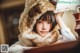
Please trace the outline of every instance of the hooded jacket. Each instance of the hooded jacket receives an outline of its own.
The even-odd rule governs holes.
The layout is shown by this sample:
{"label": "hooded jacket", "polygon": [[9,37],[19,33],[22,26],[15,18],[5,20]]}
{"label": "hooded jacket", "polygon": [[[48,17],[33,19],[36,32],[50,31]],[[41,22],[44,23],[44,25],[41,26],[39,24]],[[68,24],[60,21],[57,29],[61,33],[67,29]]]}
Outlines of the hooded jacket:
{"label": "hooded jacket", "polygon": [[[48,0],[32,0],[32,1],[28,1],[26,0],[26,3],[25,3],[25,9],[24,9],[24,12],[21,14],[20,21],[19,21],[19,30],[20,30],[20,35],[18,36],[19,40],[23,41],[21,39],[23,38],[23,39],[26,39],[26,38],[33,42],[33,43],[36,43],[37,46],[39,44],[40,45],[40,44],[49,44],[49,43],[52,43],[55,42],[57,39],[59,34],[59,32],[58,32],[58,27],[57,26],[50,32],[45,37],[42,37],[38,34],[32,31],[37,19],[39,19],[42,14],[46,13],[47,11],[54,11],[55,8],[54,6],[55,6],[48,1]],[[32,15],[29,15],[30,12],[31,11],[31,8],[34,8],[35,6],[38,5],[38,7],[40,8],[41,11],[41,13],[37,13],[35,12],[36,15],[33,16],[33,17],[31,17]],[[54,34],[56,34],[55,36]],[[36,8],[38,8],[36,7]],[[37,9],[36,9],[37,10]],[[52,37],[53,36],[53,37]]]}
{"label": "hooded jacket", "polygon": [[[20,33],[18,37],[19,39],[19,41],[12,45],[9,50],[11,53],[21,53],[19,52],[23,53],[21,52],[26,49],[30,49],[34,46],[41,46],[48,45],[54,43],[58,40],[60,39],[63,43],[64,42],[66,41],[62,41],[62,37],[63,38],[60,34],[58,30],[59,28],[57,24],[54,29],[45,36],[43,37],[36,33],[32,31],[37,19],[39,19],[41,15],[48,11],[54,11],[55,9],[54,5],[52,4],[47,0],[26,0],[25,3],[25,7],[23,13],[21,15],[19,22],[19,27]],[[35,9],[38,10],[40,9],[42,11],[38,13],[34,12],[37,14],[33,15],[34,13],[31,15],[29,14],[32,8],[36,8],[35,7],[37,4],[39,9]],[[63,28],[62,31],[64,31]],[[66,39],[65,37],[64,39]],[[75,39],[74,37],[73,39]],[[17,49],[18,48],[20,49]]]}

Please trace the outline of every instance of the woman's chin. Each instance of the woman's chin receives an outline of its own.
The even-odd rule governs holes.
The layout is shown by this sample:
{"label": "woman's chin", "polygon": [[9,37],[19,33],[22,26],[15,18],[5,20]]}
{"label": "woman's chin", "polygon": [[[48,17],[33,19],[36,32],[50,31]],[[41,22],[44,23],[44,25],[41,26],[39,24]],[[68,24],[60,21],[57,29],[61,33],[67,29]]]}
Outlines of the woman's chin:
{"label": "woman's chin", "polygon": [[40,36],[44,37],[45,36],[48,34],[40,34]]}

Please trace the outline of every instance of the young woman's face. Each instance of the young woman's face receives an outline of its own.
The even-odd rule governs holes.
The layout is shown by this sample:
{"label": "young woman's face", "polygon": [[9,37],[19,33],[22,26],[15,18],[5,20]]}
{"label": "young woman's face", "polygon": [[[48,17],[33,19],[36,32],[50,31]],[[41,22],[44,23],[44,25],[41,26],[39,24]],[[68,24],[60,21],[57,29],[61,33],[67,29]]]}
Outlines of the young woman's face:
{"label": "young woman's face", "polygon": [[37,20],[36,29],[38,34],[42,36],[46,36],[44,35],[48,34],[52,27],[52,22],[50,21],[45,21],[39,20],[38,22]]}

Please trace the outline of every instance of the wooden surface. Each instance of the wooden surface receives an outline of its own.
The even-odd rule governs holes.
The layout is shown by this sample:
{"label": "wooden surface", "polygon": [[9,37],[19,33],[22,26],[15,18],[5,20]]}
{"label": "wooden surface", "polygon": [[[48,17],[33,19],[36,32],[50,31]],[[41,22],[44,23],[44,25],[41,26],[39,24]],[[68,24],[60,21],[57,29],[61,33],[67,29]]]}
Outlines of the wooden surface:
{"label": "wooden surface", "polygon": [[78,53],[79,52],[80,44],[80,38],[79,40],[71,42],[58,44],[54,45],[50,45],[38,48],[29,50],[25,50],[24,53],[73,53],[77,52]]}
{"label": "wooden surface", "polygon": [[80,13],[75,13],[77,14],[74,14],[76,21],[75,19],[76,23],[76,27],[75,30],[78,34],[79,36],[80,34]]}

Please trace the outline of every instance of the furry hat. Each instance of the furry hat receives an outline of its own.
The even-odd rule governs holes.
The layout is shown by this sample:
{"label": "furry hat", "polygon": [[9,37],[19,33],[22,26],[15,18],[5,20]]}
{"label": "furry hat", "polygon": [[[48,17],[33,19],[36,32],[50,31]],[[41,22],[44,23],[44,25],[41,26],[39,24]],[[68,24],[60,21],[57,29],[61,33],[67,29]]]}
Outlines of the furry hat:
{"label": "furry hat", "polygon": [[[36,19],[40,19],[38,18],[47,11],[50,10],[54,11],[55,7],[47,0],[26,0],[25,4],[25,8],[22,14],[21,15],[19,22],[19,28],[20,32],[26,31],[29,32],[33,29],[34,24],[36,23]],[[39,5],[41,12],[42,13],[38,14],[35,16],[31,18],[30,16],[29,18],[29,14],[28,14],[31,8],[32,8],[36,5],[38,4]],[[29,27],[28,28],[28,26],[29,26]]]}
{"label": "furry hat", "polygon": [[[19,20],[19,30],[20,30],[20,33],[24,38],[33,39],[36,38],[36,40],[34,40],[35,43],[40,43],[42,41],[47,43],[47,42],[50,42],[51,43],[51,42],[55,42],[55,40],[57,40],[57,38],[58,36],[55,35],[52,37],[53,33],[56,30],[56,28],[58,28],[58,27],[55,27],[55,29],[53,29],[50,33],[47,34],[46,37],[43,38],[43,37],[40,37],[39,34],[36,34],[36,33],[32,33],[33,26],[35,25],[36,22],[36,20],[40,18],[41,15],[44,14],[46,11],[54,11],[55,9],[54,5],[49,2],[48,0],[27,0],[25,1],[25,8],[22,14],[21,14],[20,20]],[[32,8],[36,8],[36,11],[35,12],[29,12],[32,11]],[[32,14],[29,14],[29,13],[32,13]],[[52,39],[49,38],[52,37]],[[52,41],[52,39],[55,39]],[[41,10],[40,12],[39,10]],[[38,11],[38,13],[36,11]],[[36,14],[34,15],[34,13]],[[18,36],[21,37],[21,36]],[[39,5],[37,6],[37,5]],[[41,39],[43,39],[41,40]],[[47,40],[45,41],[45,40]],[[37,9],[38,8],[38,9]],[[54,37],[54,38],[53,38]]]}

